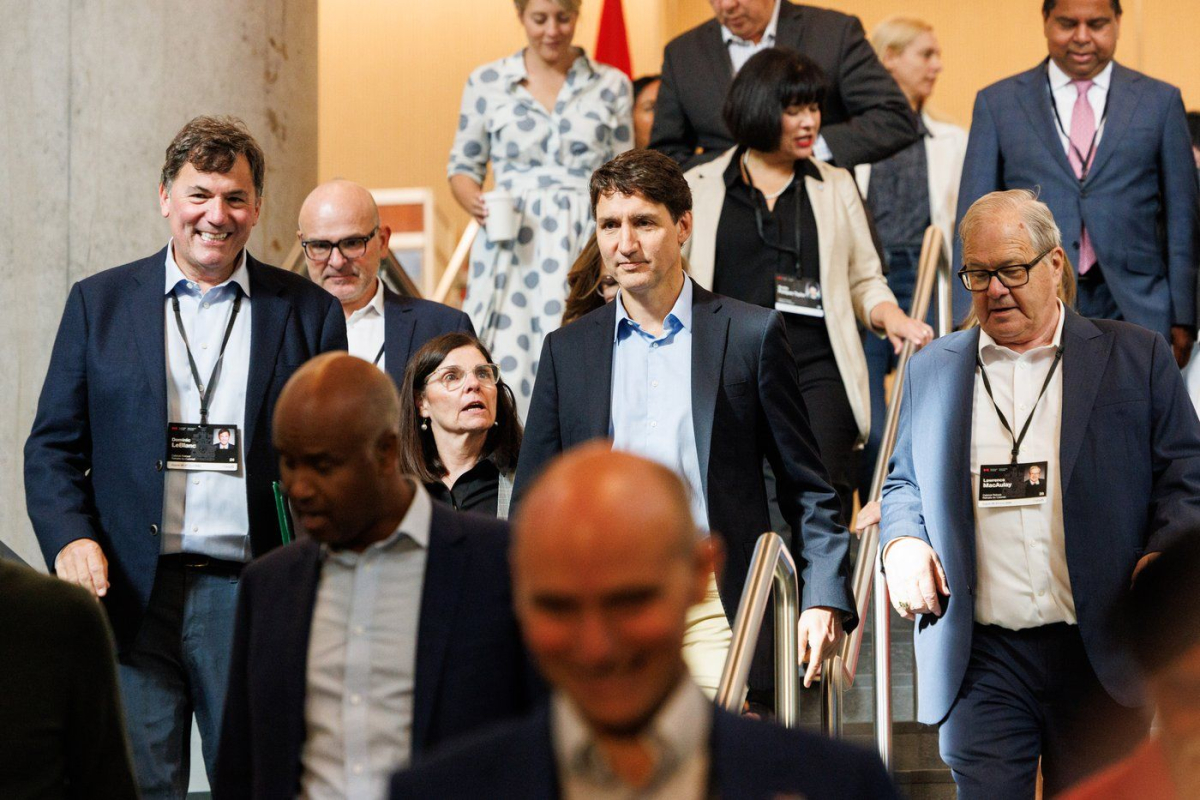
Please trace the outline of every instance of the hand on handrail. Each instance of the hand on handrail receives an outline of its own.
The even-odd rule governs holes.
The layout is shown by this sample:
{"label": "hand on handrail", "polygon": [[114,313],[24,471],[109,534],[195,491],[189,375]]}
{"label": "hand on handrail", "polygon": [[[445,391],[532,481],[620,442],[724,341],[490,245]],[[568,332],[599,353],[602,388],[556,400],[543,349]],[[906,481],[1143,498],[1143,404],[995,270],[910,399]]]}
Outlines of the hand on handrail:
{"label": "hand on handrail", "polygon": [[884,566],[889,595],[893,606],[902,617],[915,622],[916,615],[930,613],[941,617],[943,610],[940,595],[949,598],[950,588],[943,568],[937,555],[930,545],[915,537],[901,537],[891,542],[884,550]]}
{"label": "hand on handrail", "polygon": [[868,503],[861,508],[856,516],[852,532],[861,538],[869,526],[881,523],[881,502],[877,500]]}
{"label": "hand on handrail", "polygon": [[813,680],[820,676],[822,662],[836,654],[844,636],[842,625],[842,610],[818,606],[807,609],[800,614],[798,626],[799,663],[807,665],[803,681],[805,688],[809,688]]}
{"label": "hand on handrail", "polygon": [[883,330],[893,347],[896,354],[900,353],[906,341],[912,341],[917,350],[932,341],[934,334],[933,328],[922,320],[914,319],[903,312],[895,303],[886,301],[877,304],[871,311],[871,320],[875,327]]}

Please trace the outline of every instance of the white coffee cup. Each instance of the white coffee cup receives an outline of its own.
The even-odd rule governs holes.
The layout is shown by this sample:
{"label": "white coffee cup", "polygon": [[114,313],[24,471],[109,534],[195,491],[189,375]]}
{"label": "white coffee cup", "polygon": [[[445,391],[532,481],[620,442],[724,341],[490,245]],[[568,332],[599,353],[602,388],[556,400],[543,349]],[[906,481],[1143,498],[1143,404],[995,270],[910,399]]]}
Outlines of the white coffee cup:
{"label": "white coffee cup", "polygon": [[485,225],[488,239],[493,242],[505,242],[516,238],[518,221],[513,197],[506,189],[498,188],[483,195],[487,211]]}

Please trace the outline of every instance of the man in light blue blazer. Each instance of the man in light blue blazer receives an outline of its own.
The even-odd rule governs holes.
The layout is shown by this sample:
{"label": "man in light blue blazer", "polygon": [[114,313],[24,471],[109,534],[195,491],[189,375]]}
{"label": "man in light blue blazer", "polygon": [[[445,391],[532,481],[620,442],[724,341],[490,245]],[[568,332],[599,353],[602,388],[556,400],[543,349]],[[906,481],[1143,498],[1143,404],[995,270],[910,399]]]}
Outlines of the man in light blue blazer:
{"label": "man in light blue blazer", "polygon": [[[1043,13],[1049,58],[1038,66],[981,90],[976,99],[958,201],[958,219],[976,199],[991,191],[1016,188],[1036,189],[1054,214],[1064,236],[1064,248],[1079,277],[1079,309],[1084,316],[1126,320],[1163,334],[1171,344],[1178,364],[1185,365],[1196,333],[1197,187],[1184,108],[1179,89],[1113,62],[1120,27],[1120,0],[1044,0]],[[957,318],[967,311],[966,291],[956,294]],[[956,265],[961,265],[961,249],[956,249]]]}
{"label": "man in light blue blazer", "polygon": [[[915,621],[919,720],[940,726],[940,748],[963,797],[1033,797],[1039,757],[1048,797],[1127,752],[1148,728],[1140,676],[1111,623],[1139,570],[1173,541],[1185,538],[1200,524],[1200,424],[1166,342],[1159,334],[1125,322],[1084,319],[1055,297],[1068,262],[1050,210],[1025,189],[989,194],[975,203],[962,220],[963,285],[969,287],[981,326],[938,339],[913,358],[903,389],[900,429],[883,497],[881,545],[891,601],[900,614]],[[1044,486],[1032,491],[1021,478],[1036,465]]]}

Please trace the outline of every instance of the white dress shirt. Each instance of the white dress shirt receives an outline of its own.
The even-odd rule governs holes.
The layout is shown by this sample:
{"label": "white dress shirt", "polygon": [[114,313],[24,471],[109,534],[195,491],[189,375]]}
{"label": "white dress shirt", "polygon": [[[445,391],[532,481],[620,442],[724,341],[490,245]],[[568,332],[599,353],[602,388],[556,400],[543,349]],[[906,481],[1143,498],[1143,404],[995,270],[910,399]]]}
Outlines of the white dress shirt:
{"label": "white dress shirt", "polygon": [[[1052,343],[1020,354],[998,344],[981,329],[978,353],[985,367],[996,403],[1018,436],[1032,409],[1034,415],[1018,456],[1020,463],[1048,461],[1045,475],[1046,499],[1042,504],[980,508],[978,502],[981,464],[1009,464],[1013,440],[1003,425],[976,369],[970,456],[975,528],[977,583],[975,594],[975,621],[1017,630],[1060,622],[1077,623],[1066,559],[1061,479],[1060,444],[1063,395],[1063,366],[1061,362],[1035,410],[1034,406],[1061,342],[1065,313],[1060,301],[1058,322]],[[1073,355],[1064,351],[1063,362]]]}
{"label": "white dress shirt", "polygon": [[713,716],[713,706],[690,678],[684,677],[639,738],[655,759],[649,785],[639,790],[628,786],[612,771],[586,722],[570,700],[558,693],[553,696],[551,730],[556,763],[564,800],[667,800],[708,797],[709,745]]}
{"label": "white dress shirt", "polygon": [[376,277],[376,288],[370,303],[355,311],[346,319],[349,353],[354,356],[375,363],[381,370],[385,369],[385,355],[381,352],[385,342],[384,295],[382,280]]}
{"label": "white dress shirt", "polygon": [[707,506],[695,435],[692,401],[693,283],[685,275],[682,290],[663,323],[663,332],[656,337],[646,332],[627,315],[621,292],[616,296],[616,322],[614,330],[610,425],[609,433],[615,449],[638,454],[670,468],[687,483],[696,525],[703,530],[708,530]]}
{"label": "white dress shirt", "polygon": [[172,293],[178,298],[182,322],[201,381],[210,380],[238,291],[243,298],[228,341],[217,380],[209,398],[208,424],[238,426],[235,444],[243,455],[238,471],[165,470],[161,551],[166,554],[185,552],[203,554],[214,558],[247,562],[251,559],[244,458],[246,389],[250,365],[252,304],[245,249],[230,279],[206,292],[184,275],[173,258],[173,242],[166,250],[164,299],[167,408],[168,422],[200,424],[200,393],[193,376],[171,302]]}
{"label": "white dress shirt", "polygon": [[[1074,108],[1079,92],[1071,85],[1072,79],[1057,66],[1051,58],[1048,62],[1049,80],[1061,127],[1056,123],[1056,129],[1065,153],[1070,154],[1070,143],[1069,136]],[[1095,122],[1099,127],[1094,148],[1098,150],[1104,130],[1103,120],[1113,68],[1112,61],[1092,79],[1093,83],[1087,94],[1088,101],[1093,110]]]}
{"label": "white dress shirt", "polygon": [[417,639],[433,505],[423,485],[414,481],[414,500],[394,533],[361,552],[325,550],[313,613],[307,662],[305,710],[306,737],[301,754],[301,797],[321,800],[339,798],[374,800],[384,797],[390,773],[407,765],[411,757]]}

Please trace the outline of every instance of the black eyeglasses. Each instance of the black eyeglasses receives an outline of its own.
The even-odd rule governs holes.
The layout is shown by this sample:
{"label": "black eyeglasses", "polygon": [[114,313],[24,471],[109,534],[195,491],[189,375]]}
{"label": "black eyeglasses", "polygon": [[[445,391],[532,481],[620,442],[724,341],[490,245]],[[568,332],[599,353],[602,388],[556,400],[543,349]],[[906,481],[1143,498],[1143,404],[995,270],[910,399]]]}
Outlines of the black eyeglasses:
{"label": "black eyeglasses", "polygon": [[[446,368],[440,372],[435,372],[426,379],[425,384],[435,381],[439,382],[447,391],[453,392],[459,389],[465,381],[468,372],[459,367],[452,366]],[[500,368],[495,363],[486,363],[475,366],[470,371],[481,385],[493,386],[498,383],[500,375]]]}
{"label": "black eyeglasses", "polygon": [[1029,271],[1040,263],[1049,254],[1056,248],[1051,247],[1039,255],[1031,262],[1024,264],[1007,265],[996,269],[969,269],[964,267],[957,272],[963,284],[969,291],[977,293],[987,291],[994,275],[1005,288],[1014,288],[1027,284],[1029,280]]}
{"label": "black eyeglasses", "polygon": [[301,245],[309,259],[319,262],[325,261],[330,258],[335,247],[339,250],[344,258],[348,260],[358,258],[365,254],[368,244],[379,230],[379,226],[376,226],[369,235],[348,237],[336,242],[332,242],[325,240],[302,240]]}

